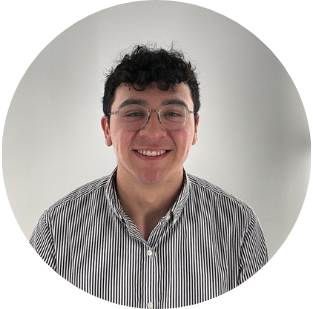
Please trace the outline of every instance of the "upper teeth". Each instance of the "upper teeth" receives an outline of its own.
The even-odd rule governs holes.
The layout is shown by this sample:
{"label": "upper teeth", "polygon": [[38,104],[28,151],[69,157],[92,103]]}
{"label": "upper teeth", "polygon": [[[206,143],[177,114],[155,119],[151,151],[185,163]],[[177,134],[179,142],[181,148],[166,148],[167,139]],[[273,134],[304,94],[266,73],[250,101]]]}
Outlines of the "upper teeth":
{"label": "upper teeth", "polygon": [[138,150],[139,153],[146,156],[156,156],[164,154],[167,151],[163,150],[157,151],[141,150]]}

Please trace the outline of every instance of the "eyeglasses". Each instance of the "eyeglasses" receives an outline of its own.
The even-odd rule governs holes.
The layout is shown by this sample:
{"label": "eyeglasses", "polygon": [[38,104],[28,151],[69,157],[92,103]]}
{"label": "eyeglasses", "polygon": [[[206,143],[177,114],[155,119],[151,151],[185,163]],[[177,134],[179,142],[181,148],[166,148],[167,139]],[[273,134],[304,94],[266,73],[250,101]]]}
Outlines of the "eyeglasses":
{"label": "eyeglasses", "polygon": [[181,103],[170,103],[163,106],[157,110],[149,110],[142,105],[138,104],[130,104],[122,105],[117,111],[109,113],[108,115],[117,115],[120,125],[125,129],[131,131],[136,131],[142,129],[148,122],[150,118],[152,111],[157,113],[159,122],[168,130],[179,130],[183,128],[190,114],[194,114],[194,112],[189,110],[185,104]]}

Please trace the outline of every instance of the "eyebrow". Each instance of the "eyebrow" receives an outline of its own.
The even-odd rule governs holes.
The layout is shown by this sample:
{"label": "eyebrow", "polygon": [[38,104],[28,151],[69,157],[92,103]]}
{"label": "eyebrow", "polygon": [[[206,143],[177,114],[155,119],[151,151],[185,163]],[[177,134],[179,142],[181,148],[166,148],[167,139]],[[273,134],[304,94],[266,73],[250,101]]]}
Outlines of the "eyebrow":
{"label": "eyebrow", "polygon": [[[141,105],[145,107],[147,107],[148,103],[146,101],[139,99],[127,99],[121,103],[119,107],[120,108],[124,107],[123,106],[136,104]],[[161,107],[167,105],[181,105],[186,107],[189,109],[187,104],[182,100],[174,99],[168,99],[163,101]]]}
{"label": "eyebrow", "polygon": [[170,99],[163,101],[163,102],[162,106],[167,105],[181,105],[187,107],[189,109],[187,104],[182,100],[174,99]]}
{"label": "eyebrow", "polygon": [[147,102],[140,99],[126,99],[126,100],[122,102],[119,106],[119,108],[123,107],[123,106],[136,104],[144,106],[148,105],[147,104]]}

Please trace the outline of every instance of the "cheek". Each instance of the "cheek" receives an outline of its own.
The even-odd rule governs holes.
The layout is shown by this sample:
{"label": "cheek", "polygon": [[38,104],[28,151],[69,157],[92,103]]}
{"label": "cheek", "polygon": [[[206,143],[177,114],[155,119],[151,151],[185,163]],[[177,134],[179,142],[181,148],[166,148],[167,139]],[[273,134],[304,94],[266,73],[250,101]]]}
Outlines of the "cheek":
{"label": "cheek", "polygon": [[187,154],[188,154],[191,147],[193,143],[194,136],[194,132],[185,130],[187,131],[184,131],[179,133],[175,136],[176,144],[179,150]]}
{"label": "cheek", "polygon": [[132,137],[130,133],[120,130],[115,130],[111,137],[112,141],[112,145],[115,153],[117,155],[124,152],[128,152],[128,150],[130,147]]}

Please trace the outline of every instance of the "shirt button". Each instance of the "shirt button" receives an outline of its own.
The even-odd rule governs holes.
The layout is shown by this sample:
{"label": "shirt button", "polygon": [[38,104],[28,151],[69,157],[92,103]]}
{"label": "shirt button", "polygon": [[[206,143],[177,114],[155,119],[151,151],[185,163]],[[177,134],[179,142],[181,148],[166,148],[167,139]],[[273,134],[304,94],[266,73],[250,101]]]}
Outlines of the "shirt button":
{"label": "shirt button", "polygon": [[167,214],[165,217],[166,222],[167,221],[170,220],[171,217],[170,214]]}
{"label": "shirt button", "polygon": [[152,302],[148,302],[147,307],[148,309],[152,309],[153,307],[153,303]]}
{"label": "shirt button", "polygon": [[153,254],[153,253],[151,249],[150,249],[148,251],[147,249],[147,254],[150,258]]}

